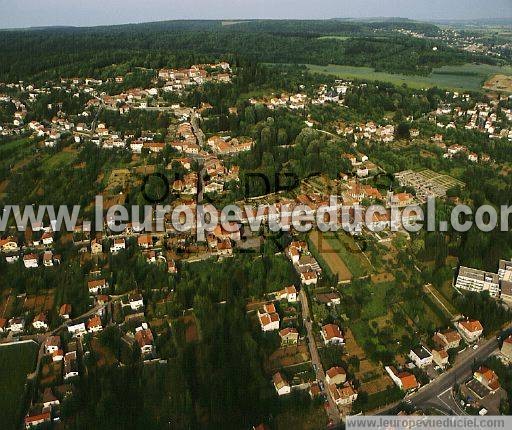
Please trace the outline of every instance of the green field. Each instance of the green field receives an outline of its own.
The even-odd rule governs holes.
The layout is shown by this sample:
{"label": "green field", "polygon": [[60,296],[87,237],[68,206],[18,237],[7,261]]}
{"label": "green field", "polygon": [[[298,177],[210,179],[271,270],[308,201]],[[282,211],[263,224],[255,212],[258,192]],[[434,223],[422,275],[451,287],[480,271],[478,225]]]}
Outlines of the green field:
{"label": "green field", "polygon": [[457,90],[467,90],[476,91],[481,90],[484,82],[493,75],[498,73],[507,74],[512,74],[512,66],[496,66],[480,64],[466,64],[455,66],[445,66],[436,69],[428,76],[423,76],[394,74],[383,72],[376,72],[373,68],[367,67],[344,66],[336,65],[323,66],[317,65],[307,65],[308,69],[313,72],[334,75],[340,78],[388,82],[397,85],[407,84],[411,88],[428,88],[436,86],[442,88]]}
{"label": "green field", "polygon": [[19,427],[18,419],[20,419],[22,413],[21,408],[26,378],[28,374],[34,370],[36,357],[38,349],[36,343],[25,343],[23,344],[0,347],[0,379],[2,386],[2,394],[0,397],[0,410],[2,411],[1,426],[2,430],[7,430],[14,429]]}
{"label": "green field", "polygon": [[369,263],[358,246],[353,238],[344,232],[336,232],[334,233],[326,233],[324,236],[327,240],[333,249],[340,257],[347,266],[354,278],[357,278],[369,275],[372,271]]}
{"label": "green field", "polygon": [[72,163],[76,159],[77,155],[76,153],[62,151],[45,160],[43,165],[44,165],[45,170],[50,171],[54,170],[64,165],[68,165]]}
{"label": "green field", "polygon": [[332,35],[334,36],[324,36],[318,37],[318,40],[337,40],[342,41],[352,38],[349,36],[338,36]]}
{"label": "green field", "polygon": [[18,139],[3,143],[0,143],[0,156],[4,157],[9,156],[13,153],[17,151],[17,150],[29,145],[31,142],[29,139],[25,138],[20,138],[22,139]]}

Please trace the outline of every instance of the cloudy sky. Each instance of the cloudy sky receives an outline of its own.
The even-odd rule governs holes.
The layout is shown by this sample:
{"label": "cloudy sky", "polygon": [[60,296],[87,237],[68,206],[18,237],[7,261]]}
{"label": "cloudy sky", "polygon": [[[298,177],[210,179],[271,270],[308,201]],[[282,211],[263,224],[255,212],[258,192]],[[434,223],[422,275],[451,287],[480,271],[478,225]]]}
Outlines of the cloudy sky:
{"label": "cloudy sky", "polygon": [[395,16],[419,19],[464,19],[506,17],[512,17],[512,0],[326,0],[143,0],[0,0],[0,28],[7,28],[62,25],[87,26],[181,19],[208,19],[289,18],[306,19],[342,17],[374,17]]}

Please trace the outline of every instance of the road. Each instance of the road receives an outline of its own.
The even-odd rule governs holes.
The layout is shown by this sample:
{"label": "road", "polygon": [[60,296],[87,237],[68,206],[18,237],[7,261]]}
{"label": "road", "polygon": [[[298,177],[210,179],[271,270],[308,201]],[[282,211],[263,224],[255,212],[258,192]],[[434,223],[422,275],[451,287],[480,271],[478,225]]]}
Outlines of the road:
{"label": "road", "polygon": [[[494,338],[481,342],[479,348],[475,350],[471,348],[466,351],[464,355],[459,356],[452,368],[441,375],[429,384],[422,387],[416,392],[406,397],[405,400],[410,401],[411,404],[418,407],[443,406],[446,410],[446,404],[439,399],[439,396],[449,390],[456,384],[462,383],[472,375],[472,368],[475,362],[481,362],[491,355],[498,347],[498,341]],[[389,414],[401,402],[397,402],[378,412],[383,415]]]}
{"label": "road", "polygon": [[323,384],[329,405],[329,409],[327,411],[329,418],[335,428],[340,425],[340,415],[337,406],[333,400],[326,381],[324,371],[318,352],[315,340],[311,317],[310,316],[308,300],[307,296],[303,287],[300,292],[300,298],[302,309],[302,313],[304,321],[304,324],[307,330],[308,343],[312,364],[316,366],[317,371],[316,372],[317,379],[321,381]]}

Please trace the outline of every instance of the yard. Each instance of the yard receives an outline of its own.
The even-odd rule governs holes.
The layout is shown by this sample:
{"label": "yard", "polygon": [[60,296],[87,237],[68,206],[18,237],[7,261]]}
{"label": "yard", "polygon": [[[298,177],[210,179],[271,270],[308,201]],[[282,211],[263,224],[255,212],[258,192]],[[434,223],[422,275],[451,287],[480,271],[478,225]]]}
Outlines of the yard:
{"label": "yard", "polygon": [[0,396],[0,409],[2,412],[2,430],[18,429],[24,404],[23,400],[26,380],[28,374],[34,370],[36,357],[38,349],[36,343],[24,343],[24,344],[4,346],[0,347],[0,381],[2,381],[2,396]]}

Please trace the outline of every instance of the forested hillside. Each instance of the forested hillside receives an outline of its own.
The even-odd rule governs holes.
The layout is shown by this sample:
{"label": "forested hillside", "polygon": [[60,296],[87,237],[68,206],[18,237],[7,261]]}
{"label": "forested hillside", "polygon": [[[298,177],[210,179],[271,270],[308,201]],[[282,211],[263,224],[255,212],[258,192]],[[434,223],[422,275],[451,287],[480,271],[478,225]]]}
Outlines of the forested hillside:
{"label": "forested hillside", "polygon": [[9,81],[36,77],[53,78],[62,75],[95,75],[99,69],[108,65],[125,63],[156,68],[166,66],[183,66],[230,54],[267,63],[289,63],[334,64],[373,67],[378,70],[396,73],[429,74],[433,67],[472,61],[488,62],[493,60],[444,46],[430,40],[411,37],[394,31],[398,28],[418,32],[427,35],[437,35],[437,26],[409,21],[364,23],[331,20],[327,21],[251,21],[225,25],[218,21],[178,21],[108,27],[82,28],[55,28],[3,32],[0,41],[0,80]]}

